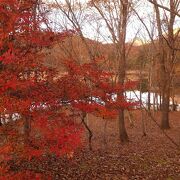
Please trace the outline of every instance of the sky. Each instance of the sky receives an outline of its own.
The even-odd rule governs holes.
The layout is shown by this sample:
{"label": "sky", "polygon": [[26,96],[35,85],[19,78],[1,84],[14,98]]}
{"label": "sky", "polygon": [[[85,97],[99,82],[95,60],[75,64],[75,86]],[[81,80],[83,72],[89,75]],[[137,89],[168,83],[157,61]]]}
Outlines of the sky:
{"label": "sky", "polygon": [[[95,16],[94,11],[93,13],[88,10],[87,10],[83,12],[87,15],[82,15],[81,18],[81,25],[84,36],[89,38],[92,39],[100,41],[104,43],[110,43],[111,41],[111,36],[104,22],[105,21],[96,21],[91,17]],[[132,15],[129,23],[127,29],[127,34],[126,41],[132,41],[137,35],[137,39],[140,39],[144,41],[148,41],[150,39],[149,38],[142,24],[135,15]],[[153,29],[155,26],[155,22],[153,25],[152,21],[150,24],[150,20],[149,17],[151,17],[151,21],[154,14],[153,9],[151,4],[146,1],[142,0],[140,1],[142,2],[137,5],[137,10],[138,14],[142,17],[144,22],[147,24],[150,29]],[[52,25],[54,29],[62,29],[62,26],[71,28],[71,25],[65,21],[60,11],[58,10],[54,10],[51,14],[50,18],[52,22]],[[180,18],[178,19],[177,17],[175,28],[180,27]],[[76,2],[86,3],[88,0],[78,0]],[[55,2],[55,0],[43,0],[46,2]],[[66,1],[64,0],[56,0],[60,3],[64,3]]]}

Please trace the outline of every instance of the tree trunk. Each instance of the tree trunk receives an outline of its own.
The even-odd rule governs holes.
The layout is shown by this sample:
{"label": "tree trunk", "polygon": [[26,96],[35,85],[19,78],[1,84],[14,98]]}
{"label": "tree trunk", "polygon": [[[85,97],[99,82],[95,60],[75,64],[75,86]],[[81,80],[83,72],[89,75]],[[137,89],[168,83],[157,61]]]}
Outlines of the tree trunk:
{"label": "tree trunk", "polygon": [[143,105],[142,98],[142,74],[143,66],[141,62],[141,66],[139,75],[140,85],[140,90],[139,88],[140,92],[140,103],[141,115],[142,129],[142,136],[146,136],[145,124],[144,120],[143,109],[142,103]]}
{"label": "tree trunk", "polygon": [[125,126],[124,115],[124,111],[125,110],[121,109],[119,111],[119,137],[122,143],[128,142],[129,140]]}
{"label": "tree trunk", "polygon": [[161,122],[161,128],[164,129],[168,129],[170,128],[169,121],[169,101],[170,95],[169,90],[170,90],[168,86],[169,85],[166,85],[167,87],[165,91],[162,96],[162,107]]}
{"label": "tree trunk", "polygon": [[148,99],[147,101],[148,105],[147,103],[148,111],[150,111],[151,107],[151,103],[150,99],[151,93],[151,66],[150,66],[148,74]]}
{"label": "tree trunk", "polygon": [[[168,129],[169,127],[169,96],[167,91],[166,90],[166,83],[168,83],[167,79],[166,68],[166,60],[167,62],[166,55],[165,45],[164,43],[161,20],[160,13],[159,9],[157,5],[154,5],[156,16],[156,20],[158,31],[159,38],[158,41],[159,49],[159,54],[160,72],[161,73],[160,80],[160,90],[162,94],[162,103],[161,120],[161,128],[164,129]],[[157,0],[153,0],[154,3],[157,4]]]}
{"label": "tree trunk", "polygon": [[29,138],[31,129],[31,117],[27,115],[25,115],[24,118],[24,142],[26,146],[29,142]]}
{"label": "tree trunk", "polygon": [[[111,35],[112,41],[113,41],[113,45],[116,47],[116,51],[115,58],[116,59],[118,64],[116,73],[117,73],[115,77],[119,79],[115,82],[117,83],[121,86],[124,86],[125,75],[126,67],[126,62],[128,54],[127,52],[126,54],[126,35],[127,23],[130,13],[130,9],[132,5],[132,1],[128,0],[124,0],[118,1],[120,0],[116,1],[112,1],[112,5],[113,5],[110,9],[106,7],[106,2],[105,0],[103,4],[99,3],[101,1],[92,1],[92,3],[95,8],[98,12],[104,21]],[[125,126],[124,113],[124,109],[120,107],[119,112],[118,119],[119,133],[119,137],[121,141],[122,142],[126,142],[128,141],[128,137]],[[123,98],[124,94],[123,93],[125,92],[118,92],[117,95],[117,99],[119,98]],[[100,8],[104,7],[106,10],[104,11]],[[112,10],[113,8],[112,9],[113,6],[116,10],[116,11]],[[109,14],[110,20],[108,17]],[[107,2],[108,6],[109,2]]]}
{"label": "tree trunk", "polygon": [[92,141],[93,133],[89,127],[86,121],[86,113],[82,113],[82,115],[81,119],[84,126],[88,132],[88,140],[89,150],[92,150]]}
{"label": "tree trunk", "polygon": [[134,123],[133,116],[129,110],[127,110],[128,117],[129,121],[131,127],[134,127]]}
{"label": "tree trunk", "polygon": [[104,134],[103,139],[104,145],[106,148],[107,144],[107,137],[106,136],[107,132],[107,128],[108,120],[106,118],[106,120],[103,118],[105,122],[104,123],[104,127],[103,132]]}
{"label": "tree trunk", "polygon": [[160,108],[160,112],[162,109],[162,98],[161,91],[159,95],[160,101],[159,103],[161,104],[159,104]]}
{"label": "tree trunk", "polygon": [[[127,21],[129,1],[127,0],[123,0],[125,1],[121,1],[121,10],[120,15],[121,19],[119,32],[119,39],[118,48],[119,52],[118,67],[118,83],[123,86],[124,86],[125,77],[126,67],[126,49],[125,45],[126,35]],[[129,140],[126,129],[125,124],[124,111],[125,110],[121,108],[119,111],[119,135],[120,141],[124,143],[124,142],[128,142]],[[122,91],[118,93],[118,94],[120,98],[124,97],[124,91]]]}

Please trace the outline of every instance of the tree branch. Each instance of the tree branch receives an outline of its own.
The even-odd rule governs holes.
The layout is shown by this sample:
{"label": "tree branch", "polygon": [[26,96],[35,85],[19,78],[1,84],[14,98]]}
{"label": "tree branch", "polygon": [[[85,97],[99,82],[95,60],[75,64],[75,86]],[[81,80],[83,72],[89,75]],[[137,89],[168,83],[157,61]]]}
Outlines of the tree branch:
{"label": "tree branch", "polygon": [[151,0],[149,0],[147,1],[161,8],[174,14],[179,17],[180,17],[180,14],[176,11],[173,10],[173,11],[167,7],[164,6],[154,2]]}

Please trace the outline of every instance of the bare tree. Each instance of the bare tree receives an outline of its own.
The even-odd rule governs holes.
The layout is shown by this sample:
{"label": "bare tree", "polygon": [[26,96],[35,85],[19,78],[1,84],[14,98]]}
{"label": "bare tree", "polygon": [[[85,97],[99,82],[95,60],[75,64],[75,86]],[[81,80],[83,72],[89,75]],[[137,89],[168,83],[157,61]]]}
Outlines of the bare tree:
{"label": "bare tree", "polygon": [[[97,11],[100,16],[101,20],[105,22],[106,26],[109,31],[112,40],[116,53],[115,59],[116,59],[117,64],[117,68],[115,71],[117,78],[117,82],[114,83],[118,83],[123,86],[125,82],[126,65],[127,61],[127,54],[128,50],[126,47],[126,38],[127,26],[129,18],[131,13],[132,1],[130,0],[112,0],[102,1],[90,0],[90,5]],[[119,126],[119,137],[121,141],[122,142],[126,142],[129,140],[128,137],[125,125],[124,113],[124,109],[119,109]],[[118,93],[118,98],[120,98],[124,97],[124,92],[122,91]]]}
{"label": "bare tree", "polygon": [[[169,7],[164,6],[161,4],[157,3],[157,1],[149,0],[148,1],[156,6],[158,6],[158,7],[163,9],[171,13],[172,13],[177,16],[180,17],[180,13],[179,12],[180,10],[176,9],[172,8],[174,9],[171,8],[167,8]],[[178,0],[177,2],[179,3]]]}
{"label": "bare tree", "polygon": [[[175,43],[176,39],[173,30],[174,32],[174,26],[176,15],[174,12],[177,12],[178,8],[179,8],[180,2],[179,0],[171,0],[169,3],[169,14],[168,14],[164,11],[163,10],[164,16],[161,15],[162,11],[160,11],[159,6],[157,2],[157,0],[152,0],[154,6],[156,17],[156,21],[158,33],[158,51],[160,67],[160,89],[162,97],[162,108],[161,127],[162,129],[166,129],[170,128],[169,121],[169,110],[170,92],[170,88],[174,72],[174,68],[176,61],[176,53],[175,48],[176,50]],[[161,8],[165,9],[163,7],[163,6]]]}
{"label": "bare tree", "polygon": [[[88,6],[93,14],[93,18],[99,18],[97,22],[105,22],[107,28],[108,28],[113,44],[115,51],[115,59],[118,65],[116,68],[116,75],[118,82],[114,82],[124,85],[126,68],[126,62],[129,49],[127,49],[125,44],[126,40],[126,35],[127,25],[129,17],[131,10],[132,2],[129,0],[98,1],[93,0],[88,2]],[[65,3],[61,3],[57,0],[55,0],[56,4],[56,8],[58,8],[74,29],[78,29],[79,33],[79,37],[81,38],[82,42],[86,48],[90,60],[94,60],[95,55],[84,36],[82,29],[82,22],[85,17],[83,13],[84,9],[83,5],[79,1],[75,1],[65,0]],[[125,126],[124,117],[124,110],[120,108],[119,113],[119,135],[122,142],[128,141],[128,137]],[[123,91],[118,93],[118,98],[124,96]],[[98,29],[95,30],[98,31]]]}

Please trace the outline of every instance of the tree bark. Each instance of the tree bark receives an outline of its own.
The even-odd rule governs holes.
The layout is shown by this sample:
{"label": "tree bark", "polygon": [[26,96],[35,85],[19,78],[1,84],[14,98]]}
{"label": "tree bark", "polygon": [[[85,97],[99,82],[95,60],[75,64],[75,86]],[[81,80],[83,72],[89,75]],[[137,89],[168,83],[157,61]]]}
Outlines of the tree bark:
{"label": "tree bark", "polygon": [[24,143],[26,146],[29,142],[30,133],[31,129],[31,117],[27,115],[24,115]]}
{"label": "tree bark", "polygon": [[124,111],[125,110],[121,109],[119,111],[119,122],[118,120],[119,124],[119,137],[121,142],[124,143],[129,141],[128,135],[126,130],[124,118]]}
{"label": "tree bark", "polygon": [[161,73],[160,80],[160,89],[162,96],[162,102],[161,119],[161,128],[164,129],[168,129],[170,128],[169,123],[169,95],[167,83],[168,83],[166,68],[166,62],[167,60],[165,54],[166,54],[164,42],[163,38],[163,34],[161,24],[160,12],[158,7],[157,4],[156,6],[157,2],[156,0],[153,0],[154,4],[155,11],[156,15],[156,21],[158,30],[158,34],[159,38],[158,41],[159,49],[160,73]]}
{"label": "tree bark", "polygon": [[92,148],[92,141],[93,133],[88,125],[86,121],[86,116],[87,114],[86,113],[82,113],[82,115],[81,119],[84,126],[88,132],[88,139],[89,149],[91,152]]}
{"label": "tree bark", "polygon": [[[119,55],[120,55],[118,63],[119,63],[118,70],[118,82],[122,87],[124,84],[125,79],[126,65],[126,49],[125,45],[126,35],[127,22],[128,14],[128,8],[129,4],[128,0],[123,0],[125,1],[121,1],[121,10],[120,14],[121,20],[119,32]],[[120,109],[119,112],[119,135],[120,141],[124,143],[124,142],[128,142],[129,140],[126,129],[125,125],[124,110],[125,109]],[[124,92],[122,91],[117,95],[119,95],[121,99],[124,95]]]}

